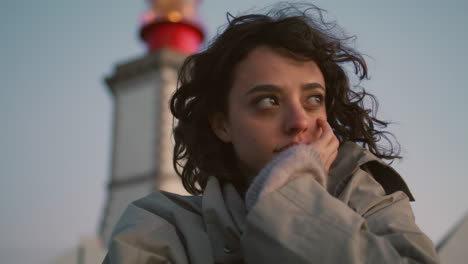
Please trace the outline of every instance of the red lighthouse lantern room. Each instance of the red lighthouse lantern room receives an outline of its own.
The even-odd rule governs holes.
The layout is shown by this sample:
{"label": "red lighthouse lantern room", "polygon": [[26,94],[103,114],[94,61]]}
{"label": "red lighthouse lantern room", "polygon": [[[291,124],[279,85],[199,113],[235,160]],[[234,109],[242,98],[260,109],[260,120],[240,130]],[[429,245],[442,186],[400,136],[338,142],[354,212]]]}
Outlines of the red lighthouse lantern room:
{"label": "red lighthouse lantern room", "polygon": [[145,41],[149,52],[153,52],[165,48],[173,49],[188,55],[197,51],[202,43],[204,36],[197,14],[197,9],[201,0],[148,0],[149,10],[144,13],[141,20],[142,26],[140,33],[141,38]]}

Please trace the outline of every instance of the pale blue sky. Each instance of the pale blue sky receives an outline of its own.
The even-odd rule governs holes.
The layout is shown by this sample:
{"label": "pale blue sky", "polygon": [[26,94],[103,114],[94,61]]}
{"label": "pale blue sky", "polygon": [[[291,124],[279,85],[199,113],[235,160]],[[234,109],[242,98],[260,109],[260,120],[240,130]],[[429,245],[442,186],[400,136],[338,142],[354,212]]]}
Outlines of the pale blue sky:
{"label": "pale blue sky", "polygon": [[[0,208],[1,212],[0,241],[0,259],[2,263],[45,263],[64,250],[77,245],[81,236],[95,234],[101,214],[110,164],[112,103],[112,97],[104,85],[103,78],[113,72],[113,67],[118,63],[144,55],[144,46],[137,37],[139,16],[145,8],[144,1],[105,0],[101,1],[18,0],[5,2],[0,9],[0,164]],[[323,0],[312,2],[328,11],[328,18],[335,20],[349,33],[357,35],[357,48],[368,56],[371,80],[362,85],[378,96],[381,106],[381,116],[397,123],[390,127],[401,143],[405,160],[394,165],[407,181],[417,200],[413,205],[419,226],[436,242],[468,211],[468,198],[465,189],[468,184],[466,169],[468,144],[467,105],[468,94],[465,80],[468,56],[465,50],[468,45],[467,17],[468,5],[465,1],[450,0],[446,1],[403,0],[389,1],[360,0]],[[276,2],[264,0],[249,1],[205,0],[201,8],[201,14],[205,22],[208,36],[212,36],[218,26],[224,24],[226,11],[236,12]]]}

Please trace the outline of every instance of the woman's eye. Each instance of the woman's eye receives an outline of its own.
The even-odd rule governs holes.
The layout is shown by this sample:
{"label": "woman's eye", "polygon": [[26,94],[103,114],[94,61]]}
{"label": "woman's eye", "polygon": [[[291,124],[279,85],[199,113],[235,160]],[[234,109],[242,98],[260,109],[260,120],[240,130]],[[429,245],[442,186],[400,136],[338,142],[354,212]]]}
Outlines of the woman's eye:
{"label": "woman's eye", "polygon": [[278,105],[278,102],[276,98],[271,96],[266,96],[268,97],[262,97],[256,100],[255,105],[261,108],[269,108]]}
{"label": "woman's eye", "polygon": [[312,106],[320,106],[322,104],[323,100],[323,96],[321,95],[312,95],[307,98],[307,103]]}

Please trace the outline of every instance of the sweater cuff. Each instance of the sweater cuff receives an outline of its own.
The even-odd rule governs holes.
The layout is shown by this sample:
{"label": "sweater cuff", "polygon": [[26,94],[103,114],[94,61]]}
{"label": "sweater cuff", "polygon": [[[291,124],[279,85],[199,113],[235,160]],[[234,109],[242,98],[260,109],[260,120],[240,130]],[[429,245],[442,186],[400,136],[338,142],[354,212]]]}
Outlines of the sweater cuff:
{"label": "sweater cuff", "polygon": [[291,147],[280,153],[265,166],[254,179],[246,193],[245,200],[247,212],[251,209],[260,198],[280,188],[290,181],[299,177],[305,176],[312,177],[323,187],[326,187],[326,176],[324,172],[323,165],[320,157],[320,153],[314,149],[311,145],[302,144]]}

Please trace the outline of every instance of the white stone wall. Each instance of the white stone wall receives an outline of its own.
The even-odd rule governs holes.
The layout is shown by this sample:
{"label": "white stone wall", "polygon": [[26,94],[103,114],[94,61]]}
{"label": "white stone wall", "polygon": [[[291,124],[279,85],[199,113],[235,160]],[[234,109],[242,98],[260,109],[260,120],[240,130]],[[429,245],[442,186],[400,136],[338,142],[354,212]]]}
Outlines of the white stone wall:
{"label": "white stone wall", "polygon": [[174,174],[172,163],[173,151],[174,144],[172,136],[172,125],[173,117],[170,112],[169,105],[169,101],[176,88],[177,82],[177,72],[172,68],[167,67],[163,67],[160,72],[161,76],[161,84],[160,89],[161,103],[159,109],[161,117],[160,124],[160,149],[159,147],[160,155],[160,171],[163,175],[167,175]]}
{"label": "white stone wall", "polygon": [[103,246],[99,238],[82,238],[78,247],[69,250],[51,261],[50,264],[91,264],[102,263],[106,253],[106,250]]}
{"label": "white stone wall", "polygon": [[114,163],[113,173],[115,178],[119,180],[136,175],[140,175],[152,171],[159,166],[159,128],[158,130],[159,116],[158,112],[160,98],[159,97],[159,92],[155,87],[160,81],[159,74],[153,73],[145,78],[141,78],[120,84],[116,87],[115,104],[115,115],[116,121]]}
{"label": "white stone wall", "polygon": [[172,127],[174,120],[169,107],[169,102],[172,95],[175,91],[177,84],[177,72],[174,68],[168,67],[162,67],[160,72],[161,76],[161,92],[160,114],[161,118],[160,123],[160,146],[159,150],[160,154],[160,165],[159,170],[160,174],[159,183],[159,189],[184,195],[188,195],[188,194],[183,187],[180,179],[176,174],[172,163],[174,143],[172,132]]}

